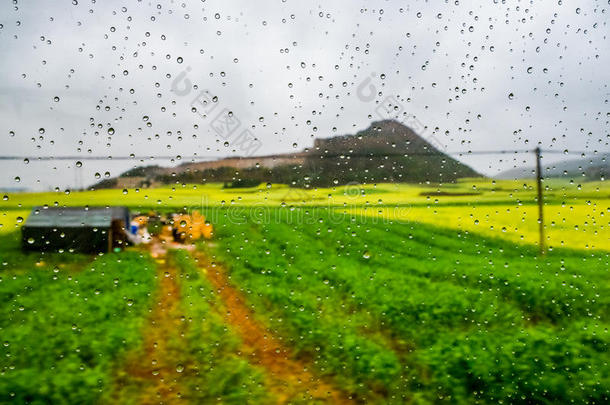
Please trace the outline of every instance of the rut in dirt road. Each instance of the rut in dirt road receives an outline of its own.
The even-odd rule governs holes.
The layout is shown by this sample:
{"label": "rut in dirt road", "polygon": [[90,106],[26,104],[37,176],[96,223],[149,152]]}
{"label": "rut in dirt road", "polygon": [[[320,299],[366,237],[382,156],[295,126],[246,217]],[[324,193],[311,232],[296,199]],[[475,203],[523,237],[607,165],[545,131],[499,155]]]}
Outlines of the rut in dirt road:
{"label": "rut in dirt road", "polygon": [[182,372],[185,366],[179,359],[183,356],[179,349],[182,327],[180,305],[180,291],[175,266],[168,263],[165,249],[155,246],[151,246],[151,253],[157,262],[157,276],[159,285],[155,300],[147,326],[143,333],[143,342],[141,350],[128,355],[125,365],[117,374],[115,384],[116,388],[112,399],[120,404],[126,398],[137,398],[137,404],[169,404],[186,403],[182,398],[181,385]]}
{"label": "rut in dirt road", "polygon": [[210,281],[217,290],[226,310],[225,319],[239,334],[244,345],[244,350],[253,364],[263,367],[267,372],[267,387],[281,404],[293,401],[303,400],[308,401],[319,401],[342,404],[351,402],[346,394],[313,374],[310,370],[310,366],[299,360],[295,360],[290,350],[284,346],[276,337],[261,324],[254,319],[253,313],[237,289],[231,285],[224,269],[217,265],[209,262],[202,253],[196,252],[193,256]]}

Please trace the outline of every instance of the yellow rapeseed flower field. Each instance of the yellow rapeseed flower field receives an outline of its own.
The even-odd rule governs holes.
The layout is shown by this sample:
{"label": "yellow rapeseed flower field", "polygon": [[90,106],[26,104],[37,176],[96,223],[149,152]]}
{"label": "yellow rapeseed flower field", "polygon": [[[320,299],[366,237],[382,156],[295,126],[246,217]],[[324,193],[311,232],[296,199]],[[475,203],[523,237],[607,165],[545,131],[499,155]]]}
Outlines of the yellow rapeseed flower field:
{"label": "yellow rapeseed flower field", "polygon": [[[368,216],[388,221],[414,221],[502,238],[519,243],[538,244],[538,218],[535,183],[530,180],[516,180],[464,179],[457,183],[439,185],[389,184],[348,185],[329,188],[301,189],[275,184],[262,184],[257,187],[238,189],[224,189],[221,184],[192,185],[186,184],[150,189],[106,190],[67,192],[17,193],[6,195],[0,202],[0,232],[10,232],[22,225],[33,206],[125,205],[135,211],[170,210],[175,211],[197,209],[205,211],[207,207],[289,207],[307,207],[332,209],[339,213]],[[579,184],[572,181],[551,179],[544,182],[544,226],[547,246],[610,250],[610,187],[604,182],[590,182]]]}

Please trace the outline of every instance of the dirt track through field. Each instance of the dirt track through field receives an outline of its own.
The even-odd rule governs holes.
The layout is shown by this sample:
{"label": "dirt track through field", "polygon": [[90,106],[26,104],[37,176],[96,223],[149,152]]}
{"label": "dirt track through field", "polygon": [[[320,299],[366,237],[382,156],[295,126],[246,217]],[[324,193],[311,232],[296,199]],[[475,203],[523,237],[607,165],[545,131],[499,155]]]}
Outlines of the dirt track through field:
{"label": "dirt track through field", "polygon": [[280,404],[296,401],[310,402],[315,401],[341,404],[350,402],[347,395],[330,384],[313,375],[308,364],[295,359],[290,350],[284,346],[279,340],[259,322],[255,319],[253,311],[249,308],[241,294],[230,282],[224,269],[208,260],[206,256],[199,252],[193,254],[202,270],[218,292],[226,311],[224,315],[226,320],[240,336],[244,345],[243,352],[247,355],[250,362],[266,369],[266,384],[268,388]]}
{"label": "dirt track through field", "polygon": [[186,403],[181,397],[180,384],[184,369],[188,367],[184,360],[179,347],[181,336],[180,288],[177,279],[177,272],[174,266],[167,262],[166,249],[159,244],[155,242],[150,246],[152,256],[157,260],[157,275],[159,283],[156,299],[149,318],[149,323],[143,333],[143,350],[129,354],[123,368],[117,375],[115,384],[116,389],[112,399],[120,404],[123,400],[137,398],[137,404],[171,404]]}
{"label": "dirt track through field", "polygon": [[[179,272],[172,263],[168,262],[167,247],[155,240],[150,246],[150,252],[157,262],[157,275],[159,284],[155,302],[149,316],[148,324],[143,333],[143,343],[140,350],[129,353],[123,366],[116,374],[112,402],[119,403],[137,398],[135,402],[139,404],[178,404],[187,402],[181,391],[181,380],[184,376],[182,370],[192,368],[181,349],[187,342],[181,342],[184,326],[180,320],[180,287],[177,280]],[[298,402],[321,402],[342,404],[351,403],[345,393],[313,374],[306,362],[295,359],[290,350],[286,347],[256,319],[240,293],[230,282],[223,268],[209,262],[203,253],[191,252],[193,256],[218,293],[225,320],[241,337],[243,344],[241,352],[251,363],[260,367],[265,371],[265,386],[279,404]]]}

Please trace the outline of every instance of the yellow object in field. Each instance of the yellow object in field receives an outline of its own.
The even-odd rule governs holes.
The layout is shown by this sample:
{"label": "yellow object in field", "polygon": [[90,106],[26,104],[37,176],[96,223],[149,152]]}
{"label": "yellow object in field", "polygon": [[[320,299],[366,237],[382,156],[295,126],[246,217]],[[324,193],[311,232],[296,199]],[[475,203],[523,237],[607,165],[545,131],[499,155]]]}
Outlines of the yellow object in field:
{"label": "yellow object in field", "polygon": [[148,216],[141,215],[136,217],[135,217],[131,220],[136,222],[141,226],[145,226],[148,222],[149,219]]}
{"label": "yellow object in field", "polygon": [[212,237],[213,231],[212,225],[206,221],[204,216],[197,211],[193,211],[192,215],[182,214],[175,215],[173,218],[174,223],[173,226],[177,233],[180,240],[184,241],[189,240],[197,240],[202,238],[209,239]]}
{"label": "yellow object in field", "polygon": [[205,222],[202,229],[202,234],[205,239],[211,239],[213,235],[213,228],[210,222]]}
{"label": "yellow object in field", "polygon": [[163,225],[161,229],[161,231],[159,235],[159,239],[167,243],[173,241],[173,233],[172,231],[173,229],[171,225]]}

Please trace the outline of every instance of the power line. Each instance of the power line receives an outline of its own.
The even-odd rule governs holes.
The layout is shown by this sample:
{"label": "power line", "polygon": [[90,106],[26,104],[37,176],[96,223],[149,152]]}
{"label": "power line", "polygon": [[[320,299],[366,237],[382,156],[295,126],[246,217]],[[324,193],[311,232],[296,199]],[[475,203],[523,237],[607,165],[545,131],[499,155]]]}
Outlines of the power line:
{"label": "power line", "polygon": [[[356,153],[299,153],[294,155],[286,154],[247,157],[239,156],[179,156],[155,155],[138,157],[132,156],[80,156],[76,155],[54,156],[40,156],[36,157],[28,156],[20,156],[0,155],[0,160],[10,161],[15,160],[42,161],[51,161],[55,160],[62,161],[99,160],[100,161],[131,161],[138,162],[160,160],[189,161],[209,161],[221,159],[239,159],[274,158],[289,159],[316,158],[314,157],[325,158],[370,157],[384,157],[397,156],[401,157],[418,156],[439,156],[444,155],[461,156],[511,154],[533,153],[534,150],[523,149],[521,150],[500,150],[492,151],[488,150],[482,151],[447,151],[425,152],[414,152],[364,153],[360,152]],[[590,151],[563,151],[546,149],[548,150],[541,150],[541,154],[553,154],[576,155],[586,156],[587,155],[600,155],[609,154],[610,152]]]}
{"label": "power line", "polygon": [[[40,161],[63,160],[109,160],[107,161],[116,160],[131,160],[135,161],[146,160],[180,160],[185,158],[174,156],[157,156],[143,157],[121,156],[78,156],[75,155],[71,156],[41,156],[37,157],[27,156],[0,156],[0,160],[19,160]],[[193,159],[209,159],[220,158],[218,157],[206,157],[192,156]]]}

